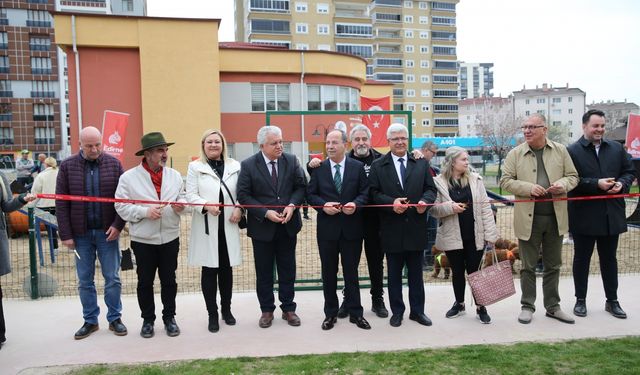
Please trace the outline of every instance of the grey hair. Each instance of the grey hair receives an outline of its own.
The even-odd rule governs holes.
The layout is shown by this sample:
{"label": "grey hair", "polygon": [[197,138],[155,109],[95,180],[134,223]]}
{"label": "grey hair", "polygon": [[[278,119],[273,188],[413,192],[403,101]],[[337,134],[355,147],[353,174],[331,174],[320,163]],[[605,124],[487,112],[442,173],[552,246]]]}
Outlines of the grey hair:
{"label": "grey hair", "polygon": [[530,115],[529,118],[536,117],[540,119],[546,127],[547,125],[546,117],[543,114],[539,113],[534,113]]}
{"label": "grey hair", "polygon": [[400,123],[393,123],[388,127],[386,135],[387,139],[391,139],[391,134],[397,132],[403,132],[407,134],[408,134],[408,130],[406,126]]}
{"label": "grey hair", "polygon": [[421,147],[421,150],[432,150],[430,149],[434,146],[436,146],[437,149],[437,145],[433,142],[434,141],[428,140],[424,142]]}
{"label": "grey hair", "polygon": [[448,187],[455,186],[459,186],[463,188],[468,185],[471,171],[469,167],[461,177],[459,181],[453,179],[453,165],[456,160],[461,154],[465,153],[469,154],[467,150],[461,147],[457,146],[451,146],[446,149],[444,159],[441,165],[441,173],[444,178],[446,182]]}
{"label": "grey hair", "polygon": [[341,129],[332,129],[327,135],[333,132],[339,132],[341,136],[343,143],[346,143],[347,141],[347,136],[345,131]]}
{"label": "grey hair", "polygon": [[259,145],[264,145],[266,141],[267,135],[271,134],[275,135],[281,138],[282,136],[282,130],[278,127],[274,125],[267,125],[269,126],[264,126],[260,128],[257,134],[257,141]]}
{"label": "grey hair", "polygon": [[371,132],[368,127],[362,124],[356,124],[351,130],[349,135],[349,139],[353,139],[355,133],[360,131],[364,131],[367,135],[368,138],[371,139]]}

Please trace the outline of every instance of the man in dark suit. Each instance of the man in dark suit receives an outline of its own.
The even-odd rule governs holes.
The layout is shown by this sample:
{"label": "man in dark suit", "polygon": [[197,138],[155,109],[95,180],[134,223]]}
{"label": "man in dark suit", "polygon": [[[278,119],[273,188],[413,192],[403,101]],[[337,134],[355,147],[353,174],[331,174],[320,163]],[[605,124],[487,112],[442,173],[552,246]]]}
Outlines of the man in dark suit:
{"label": "man in dark suit", "polygon": [[[576,301],[573,314],[582,317],[587,316],[586,298],[590,261],[596,242],[600,263],[600,268],[606,296],[605,310],[615,317],[623,319],[627,317],[617,298],[618,279],[616,254],[619,234],[627,231],[625,211],[625,202],[623,198],[614,199],[576,200],[568,201],[569,229],[574,241],[574,250],[573,271]],[[629,156],[620,143],[603,138],[605,131],[605,113],[599,110],[590,110],[583,115],[583,136],[567,148],[579,175],[579,182],[576,188],[569,193],[569,197],[589,196],[617,194],[628,193],[635,177],[635,171]]]}
{"label": "man in dark suit", "polygon": [[324,330],[332,329],[337,320],[338,308],[337,285],[338,259],[341,259],[345,284],[345,304],[350,316],[350,322],[363,329],[371,329],[370,325],[363,316],[363,308],[361,304],[358,277],[358,269],[364,232],[364,224],[360,206],[368,202],[368,181],[362,163],[345,156],[347,141],[346,133],[341,130],[334,130],[327,135],[326,142],[327,159],[311,174],[311,180],[307,189],[309,203],[314,206],[318,213],[317,238],[322,268],[325,319],[320,327]]}
{"label": "man in dark suit", "polygon": [[256,272],[256,289],[262,314],[259,320],[259,327],[266,328],[271,326],[275,308],[273,290],[273,266],[275,261],[278,274],[280,307],[283,311],[282,318],[292,326],[300,326],[300,319],[295,312],[296,306],[294,299],[294,285],[296,270],[295,252],[297,235],[302,226],[299,210],[295,207],[302,203],[305,195],[305,180],[304,173],[294,155],[283,153],[282,134],[281,129],[275,126],[265,126],[259,130],[257,136],[260,152],[242,162],[237,186],[239,204],[248,205],[248,221],[247,234],[252,240]]}
{"label": "man in dark suit", "polygon": [[380,209],[382,246],[387,258],[388,282],[388,291],[392,316],[389,323],[396,328],[401,325],[405,308],[402,295],[402,270],[406,265],[408,278],[410,310],[409,318],[423,325],[430,326],[433,322],[424,314],[425,295],[422,269],[423,251],[426,245],[427,217],[426,213],[429,206],[436,200],[436,189],[429,170],[429,163],[422,159],[417,160],[407,152],[408,138],[407,128],[401,124],[391,124],[387,131],[387,136],[390,152],[377,160],[372,164],[369,177],[371,194],[374,203],[392,206]]}

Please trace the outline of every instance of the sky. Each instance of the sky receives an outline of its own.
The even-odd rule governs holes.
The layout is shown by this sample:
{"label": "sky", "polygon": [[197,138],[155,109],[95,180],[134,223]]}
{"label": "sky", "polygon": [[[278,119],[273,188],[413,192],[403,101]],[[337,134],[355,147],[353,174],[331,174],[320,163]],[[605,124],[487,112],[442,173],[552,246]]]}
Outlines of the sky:
{"label": "sky", "polygon": [[[631,101],[640,104],[640,0],[631,0],[461,0],[457,7],[458,60],[468,62],[485,62],[494,63],[494,96],[507,96],[513,91],[540,86],[545,83],[558,87],[568,86],[585,90],[587,104],[608,100],[617,101]],[[208,18],[218,18],[222,19],[219,34],[220,41],[234,41],[234,0],[147,0],[148,16]]]}

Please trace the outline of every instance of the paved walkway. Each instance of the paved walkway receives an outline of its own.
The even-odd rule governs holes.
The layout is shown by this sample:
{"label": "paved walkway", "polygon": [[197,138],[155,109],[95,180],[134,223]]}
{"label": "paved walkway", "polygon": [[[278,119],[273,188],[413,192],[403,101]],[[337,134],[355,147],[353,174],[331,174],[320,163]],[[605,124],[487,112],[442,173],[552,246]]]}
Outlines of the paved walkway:
{"label": "paved walkway", "polygon": [[[82,325],[80,304],[77,298],[46,299],[41,301],[19,300],[5,300],[5,315],[8,327],[7,342],[0,351],[0,374],[50,374],[64,369],[49,367],[97,363],[128,363],[245,356],[275,356],[293,354],[369,351],[383,351],[479,344],[566,340],[591,337],[610,337],[640,334],[640,276],[621,276],[619,290],[622,306],[630,316],[625,320],[616,319],[604,311],[604,297],[600,278],[591,278],[588,304],[589,314],[587,318],[576,318],[576,325],[569,325],[545,317],[539,284],[538,309],[530,325],[519,324],[516,318],[519,311],[519,285],[515,296],[488,308],[493,321],[491,325],[481,325],[471,312],[475,309],[469,305],[467,315],[449,320],[443,316],[455,299],[450,285],[427,286],[427,313],[435,323],[432,327],[423,327],[408,319],[408,311],[401,327],[393,329],[387,319],[376,318],[369,310],[370,304],[367,291],[362,291],[366,317],[372,325],[372,330],[366,332],[341,319],[332,331],[321,331],[320,325],[324,317],[322,311],[323,300],[321,291],[297,292],[296,299],[302,323],[301,327],[289,327],[282,319],[276,319],[270,329],[260,329],[257,325],[259,311],[255,293],[234,294],[232,310],[238,321],[238,325],[230,327],[221,322],[221,330],[214,334],[207,332],[207,317],[202,296],[198,294],[179,295],[177,300],[178,312],[177,320],[182,332],[176,339],[167,337],[160,322],[156,322],[156,337],[146,340],[139,336],[141,321],[135,296],[123,297],[124,313],[123,320],[129,329],[129,336],[115,337],[101,315],[100,330],[84,340],[75,341],[72,334]],[[563,310],[571,313],[574,302],[572,278],[564,278],[560,283]]]}

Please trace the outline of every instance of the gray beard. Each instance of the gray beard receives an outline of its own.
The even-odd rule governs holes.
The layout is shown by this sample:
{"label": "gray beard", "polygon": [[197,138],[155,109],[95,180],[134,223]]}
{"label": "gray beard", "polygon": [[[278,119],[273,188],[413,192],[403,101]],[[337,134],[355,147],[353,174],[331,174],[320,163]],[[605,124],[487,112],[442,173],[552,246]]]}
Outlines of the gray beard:
{"label": "gray beard", "polygon": [[354,148],[354,154],[359,157],[366,157],[369,153],[370,152],[368,148],[364,147]]}

